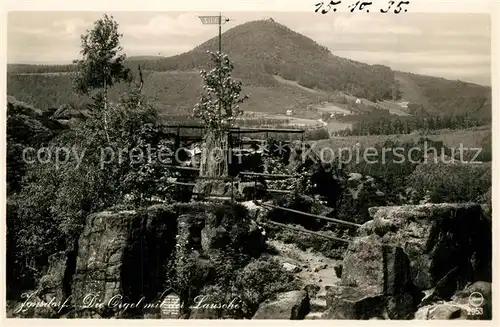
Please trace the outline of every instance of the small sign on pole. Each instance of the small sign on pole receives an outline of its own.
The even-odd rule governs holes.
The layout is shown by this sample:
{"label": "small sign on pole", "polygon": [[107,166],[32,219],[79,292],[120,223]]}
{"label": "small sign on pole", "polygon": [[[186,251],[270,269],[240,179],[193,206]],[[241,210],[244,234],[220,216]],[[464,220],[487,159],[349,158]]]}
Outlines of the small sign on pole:
{"label": "small sign on pole", "polygon": [[204,25],[205,24],[220,24],[221,22],[221,16],[198,16]]}
{"label": "small sign on pole", "polygon": [[218,15],[216,16],[197,16],[201,21],[204,24],[225,24],[225,23],[230,21],[230,19],[229,18]]}

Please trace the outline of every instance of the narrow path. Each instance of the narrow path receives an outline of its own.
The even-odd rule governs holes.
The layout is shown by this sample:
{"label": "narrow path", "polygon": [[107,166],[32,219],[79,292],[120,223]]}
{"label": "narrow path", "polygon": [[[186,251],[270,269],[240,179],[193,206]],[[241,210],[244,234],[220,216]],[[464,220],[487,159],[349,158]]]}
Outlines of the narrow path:
{"label": "narrow path", "polygon": [[342,262],[341,261],[325,257],[324,255],[309,250],[305,251],[300,249],[294,244],[287,244],[281,241],[275,240],[268,240],[268,244],[275,248],[279,254],[272,257],[284,264],[285,269],[292,270],[297,278],[302,281],[304,285],[312,284],[320,287],[318,293],[310,299],[311,306],[311,310],[305,319],[310,320],[322,319],[322,315],[326,309],[326,290],[328,286],[338,285],[340,280],[335,273],[334,267]]}

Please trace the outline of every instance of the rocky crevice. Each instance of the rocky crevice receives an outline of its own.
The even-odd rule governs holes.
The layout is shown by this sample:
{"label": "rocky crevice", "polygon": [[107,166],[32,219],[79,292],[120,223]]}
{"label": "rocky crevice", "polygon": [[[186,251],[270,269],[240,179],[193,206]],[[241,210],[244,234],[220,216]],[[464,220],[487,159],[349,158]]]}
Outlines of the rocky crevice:
{"label": "rocky crevice", "polygon": [[328,310],[324,317],[331,319],[413,319],[424,298],[428,301],[430,293],[433,301],[448,301],[459,291],[478,280],[491,281],[491,221],[483,216],[479,205],[469,204],[429,204],[412,206],[370,208],[370,214],[373,219],[362,226],[358,235],[349,246],[343,261],[342,274],[342,283],[329,292],[327,298]]}

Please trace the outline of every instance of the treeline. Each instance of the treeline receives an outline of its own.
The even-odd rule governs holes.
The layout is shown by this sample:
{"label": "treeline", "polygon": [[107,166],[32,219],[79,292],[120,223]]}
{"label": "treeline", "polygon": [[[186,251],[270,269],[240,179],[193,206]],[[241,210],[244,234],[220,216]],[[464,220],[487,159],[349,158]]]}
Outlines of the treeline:
{"label": "treeline", "polygon": [[76,68],[75,64],[58,65],[50,65],[28,64],[7,64],[7,73],[26,74],[40,74],[55,73],[74,72]]}
{"label": "treeline", "polygon": [[389,114],[387,110],[385,114],[382,109],[377,112],[367,113],[359,115],[346,116],[338,119],[340,120],[352,123],[352,128],[336,132],[335,136],[371,135],[408,134],[414,131],[423,130],[452,129],[461,129],[485,125],[490,122],[468,114],[448,116],[401,116]]}
{"label": "treeline", "polygon": [[85,108],[90,102],[90,97],[79,95],[73,92],[71,74],[57,75],[37,75],[27,74],[7,73],[7,94],[14,96],[18,100],[32,105],[43,110],[56,107],[67,104],[74,108]]}
{"label": "treeline", "polygon": [[491,120],[491,107],[492,109],[491,87],[473,84],[458,80],[447,80],[447,79],[415,74],[397,72],[396,74],[406,79],[410,79],[418,88],[427,101],[428,105],[426,109],[434,115],[439,115],[446,112],[449,115],[461,115],[468,113],[482,119],[487,119]]}

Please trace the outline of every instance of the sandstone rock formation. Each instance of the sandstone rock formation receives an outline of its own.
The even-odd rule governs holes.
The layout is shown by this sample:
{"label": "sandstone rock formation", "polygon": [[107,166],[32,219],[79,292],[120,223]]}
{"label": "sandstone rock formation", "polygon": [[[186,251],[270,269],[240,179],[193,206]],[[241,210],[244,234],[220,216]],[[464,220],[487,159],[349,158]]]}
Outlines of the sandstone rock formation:
{"label": "sandstone rock formation", "polygon": [[[121,310],[119,303],[138,303],[144,295],[142,302],[150,302],[157,301],[156,297],[158,292],[162,292],[164,280],[166,276],[165,266],[168,262],[175,246],[177,229],[176,212],[173,208],[161,205],[148,208],[143,212],[132,211],[112,212],[104,212],[93,215],[88,218],[85,228],[79,239],[76,268],[72,284],[72,296],[76,310],[76,316],[85,317],[98,315],[104,317],[117,316],[142,315],[142,308],[131,308],[127,310]],[[117,300],[110,305],[112,299]],[[98,307],[99,303],[105,305]]]}
{"label": "sandstone rock formation", "polygon": [[252,319],[277,319],[300,320],[305,318],[310,309],[309,297],[307,291],[291,291],[289,292],[281,293],[277,295],[276,299],[270,299],[262,303]]}
{"label": "sandstone rock formation", "polygon": [[329,310],[326,318],[337,319],[368,319],[374,317],[387,317],[391,319],[411,319],[424,295],[424,291],[431,290],[435,299],[449,300],[457,290],[461,289],[468,283],[478,280],[491,280],[491,222],[483,216],[479,205],[471,204],[427,204],[422,205],[395,207],[376,207],[370,209],[370,215],[374,218],[360,228],[359,235],[349,246],[345,255],[341,275],[343,285],[329,291],[327,299]]}
{"label": "sandstone rock formation", "polygon": [[[180,203],[171,205],[157,205],[135,211],[106,211],[89,216],[83,231],[76,244],[75,251],[57,253],[51,257],[49,270],[40,282],[37,297],[48,303],[53,299],[59,300],[69,298],[66,310],[37,310],[33,316],[58,317],[65,315],[78,318],[97,318],[104,317],[127,318],[157,315],[158,306],[161,302],[160,296],[170,282],[168,268],[179,257],[196,256],[197,265],[201,265],[208,278],[213,271],[210,259],[228,246],[238,249],[243,256],[256,257],[263,251],[265,244],[262,232],[255,223],[251,221],[246,210],[243,206],[231,204],[218,204],[196,203],[184,204]],[[205,280],[200,279],[200,288]],[[157,306],[146,307],[146,303]]]}

